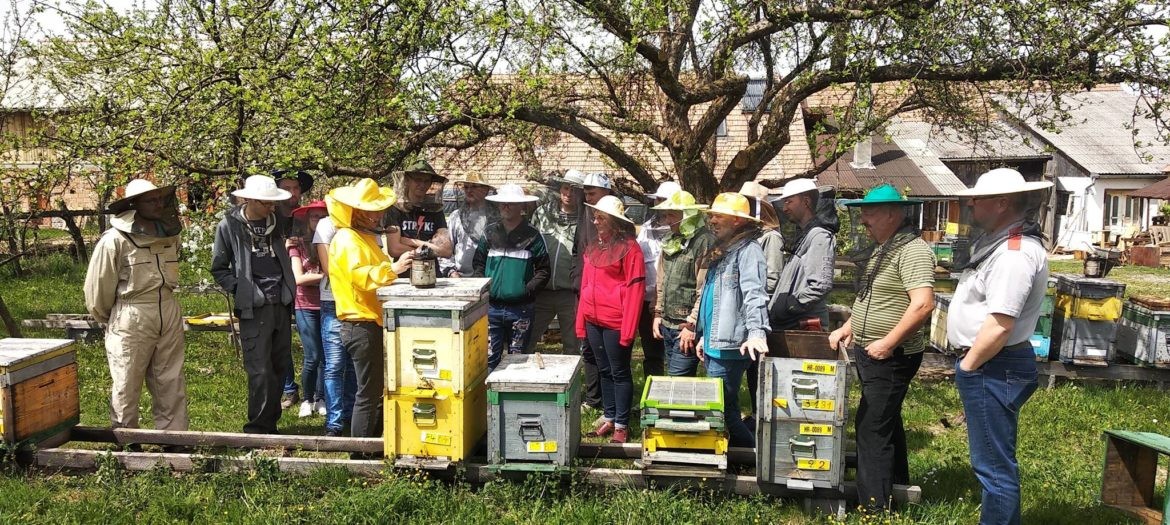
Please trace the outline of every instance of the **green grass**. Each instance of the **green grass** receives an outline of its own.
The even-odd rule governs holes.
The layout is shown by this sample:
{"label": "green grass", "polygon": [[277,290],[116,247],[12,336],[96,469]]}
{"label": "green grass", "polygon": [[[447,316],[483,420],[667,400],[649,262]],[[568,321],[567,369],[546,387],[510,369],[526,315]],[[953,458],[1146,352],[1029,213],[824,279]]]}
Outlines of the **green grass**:
{"label": "green grass", "polygon": [[[123,472],[107,461],[92,474],[69,474],[48,470],[0,468],[0,523],[238,523],[356,523],[387,522],[448,523],[832,523],[830,518],[805,516],[795,501],[725,496],[704,491],[640,490],[629,488],[597,488],[576,480],[566,485],[538,476],[523,482],[495,481],[482,486],[430,481],[408,473],[389,470],[376,479],[360,478],[338,469],[323,469],[303,477],[281,474],[262,462],[249,473],[172,473],[162,469],[136,474]],[[1164,392],[1136,385],[1088,386],[1070,383],[1051,390],[1039,390],[1021,413],[1019,457],[1023,475],[1024,523],[1069,523],[1071,519],[1082,525],[1127,523],[1123,516],[1097,504],[1104,448],[1100,433],[1107,428],[1170,433],[1170,412]],[[917,381],[912,388],[904,409],[911,451],[911,476],[922,488],[925,502],[893,518],[890,523],[966,524],[977,521],[979,489],[969,466],[964,427],[946,428],[940,422],[962,412],[952,383]],[[245,421],[246,381],[239,358],[223,333],[187,333],[186,367],[192,429],[212,431],[239,431]],[[46,313],[84,311],[80,287],[85,269],[62,255],[26,261],[29,276],[20,280],[0,273],[5,299],[17,318],[43,317]],[[78,346],[83,424],[106,426],[109,379],[101,343]],[[224,310],[223,298],[216,295],[183,295],[183,311],[190,314]],[[323,422],[320,416],[301,421],[289,410],[279,424],[283,433],[321,434]],[[143,396],[143,426],[150,427],[149,395]],[[60,337],[60,331],[32,331],[25,336]],[[582,414],[582,428],[587,428],[597,413]],[[636,392],[640,393],[642,371],[635,365]],[[848,523],[876,523],[851,514]],[[851,397],[855,408],[858,394],[855,386]]]}
{"label": "green grass", "polygon": [[[1133,265],[1114,267],[1106,277],[1127,284],[1125,297],[1132,295],[1147,295],[1161,297],[1170,297],[1170,269],[1144,267]],[[1083,261],[1075,260],[1054,260],[1049,262],[1050,272],[1054,274],[1059,273],[1083,275]]]}

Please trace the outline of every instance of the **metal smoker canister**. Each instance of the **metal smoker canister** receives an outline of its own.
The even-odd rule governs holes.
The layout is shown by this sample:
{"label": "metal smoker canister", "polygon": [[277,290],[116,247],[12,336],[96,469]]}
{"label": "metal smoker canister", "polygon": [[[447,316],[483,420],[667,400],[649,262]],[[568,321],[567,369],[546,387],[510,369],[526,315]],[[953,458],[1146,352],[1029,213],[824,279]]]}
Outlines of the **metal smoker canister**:
{"label": "metal smoker canister", "polygon": [[420,288],[429,288],[434,287],[436,283],[437,265],[437,259],[433,251],[427,245],[419,248],[412,262],[410,278],[410,282],[412,286]]}

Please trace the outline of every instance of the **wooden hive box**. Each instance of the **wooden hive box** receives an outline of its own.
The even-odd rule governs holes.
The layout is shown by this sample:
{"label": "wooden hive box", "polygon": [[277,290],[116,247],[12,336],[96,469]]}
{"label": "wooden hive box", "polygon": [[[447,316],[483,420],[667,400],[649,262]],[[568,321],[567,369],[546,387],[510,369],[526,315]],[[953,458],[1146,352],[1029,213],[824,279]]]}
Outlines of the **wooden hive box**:
{"label": "wooden hive box", "polygon": [[40,443],[48,441],[65,441],[70,429],[79,422],[80,413],[76,355],[72,345],[74,341],[66,339],[38,339],[0,338],[0,442],[10,445],[21,443]]}

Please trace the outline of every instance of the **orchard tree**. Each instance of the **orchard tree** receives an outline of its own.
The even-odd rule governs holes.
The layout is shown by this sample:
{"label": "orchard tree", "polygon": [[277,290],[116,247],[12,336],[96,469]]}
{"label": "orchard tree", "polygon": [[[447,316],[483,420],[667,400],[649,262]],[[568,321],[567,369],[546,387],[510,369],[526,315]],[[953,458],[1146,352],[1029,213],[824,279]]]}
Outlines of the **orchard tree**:
{"label": "orchard tree", "polygon": [[[806,173],[786,176],[809,176],[823,170],[861,138],[867,137],[895,114],[923,108],[938,119],[969,119],[988,93],[1031,100],[1024,95],[1041,89],[1054,96],[1104,83],[1132,83],[1148,94],[1158,115],[1166,104],[1161,98],[1167,86],[1167,4],[1120,0],[951,2],[896,0],[783,0],[521,0],[504,7],[515,35],[510,65],[519,79],[507,83],[508,97],[520,104],[507,117],[571,134],[598,150],[647,189],[656,185],[652,166],[631,151],[645,143],[668,151],[675,178],[705,199],[755,178],[785,145],[808,138],[790,136],[789,123],[802,117],[801,104],[820,92],[844,86],[856,94],[837,108],[837,129],[812,129],[809,135],[834,134],[825,159]],[[716,173],[715,136],[720,123],[740,105],[752,75],[765,80],[760,102],[750,115],[748,144]]]}

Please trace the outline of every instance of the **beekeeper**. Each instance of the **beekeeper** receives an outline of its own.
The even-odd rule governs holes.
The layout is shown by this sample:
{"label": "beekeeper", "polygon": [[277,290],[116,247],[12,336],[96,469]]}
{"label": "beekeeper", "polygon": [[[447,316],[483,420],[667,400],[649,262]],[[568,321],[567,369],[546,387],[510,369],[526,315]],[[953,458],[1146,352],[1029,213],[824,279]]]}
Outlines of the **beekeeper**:
{"label": "beekeeper", "polygon": [[155,428],[165,430],[188,430],[187,394],[183,372],[184,354],[184,336],[180,307],[174,291],[179,283],[179,234],[183,228],[179,220],[174,186],[157,187],[150,181],[139,179],[130,182],[125,189],[124,197],[110,204],[106,212],[112,214],[111,225],[95,246],[86,274],[84,292],[87,310],[100,322],[106,324],[105,347],[112,381],[110,407],[112,427],[139,428],[139,402],[144,381],[153,398],[152,409]]}

